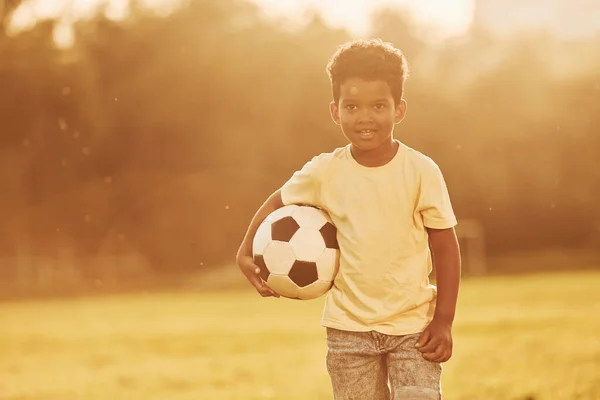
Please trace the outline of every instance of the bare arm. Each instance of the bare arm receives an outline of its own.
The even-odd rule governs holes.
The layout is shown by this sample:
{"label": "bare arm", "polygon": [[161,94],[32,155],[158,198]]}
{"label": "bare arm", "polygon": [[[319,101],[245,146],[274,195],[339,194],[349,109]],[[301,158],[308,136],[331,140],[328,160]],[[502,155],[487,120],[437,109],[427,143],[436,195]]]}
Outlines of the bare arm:
{"label": "bare arm", "polygon": [[252,247],[254,238],[260,225],[269,214],[278,209],[284,206],[281,196],[280,189],[271,194],[268,198],[257,211],[251,221],[241,245],[237,253],[237,257],[244,256],[252,256]]}
{"label": "bare arm", "polygon": [[432,252],[436,270],[436,283],[438,290],[436,309],[434,318],[444,320],[451,324],[453,323],[457,301],[460,281],[461,269],[461,263],[459,245],[454,228],[448,229],[428,229],[431,250]]}
{"label": "bare arm", "polygon": [[253,260],[253,250],[252,250],[254,238],[260,225],[270,213],[284,206],[281,196],[280,190],[277,190],[262,204],[255,214],[250,223],[244,238],[238,250],[236,258],[238,266],[248,280],[263,297],[279,297],[279,295],[267,286],[259,274],[260,270]]}
{"label": "bare arm", "polygon": [[428,228],[430,245],[436,270],[436,282],[438,290],[437,301],[434,316],[431,322],[422,333],[417,346],[425,358],[433,362],[445,362],[452,356],[453,344],[451,329],[454,319],[460,281],[461,260],[459,247],[454,228],[444,229],[434,229]]}

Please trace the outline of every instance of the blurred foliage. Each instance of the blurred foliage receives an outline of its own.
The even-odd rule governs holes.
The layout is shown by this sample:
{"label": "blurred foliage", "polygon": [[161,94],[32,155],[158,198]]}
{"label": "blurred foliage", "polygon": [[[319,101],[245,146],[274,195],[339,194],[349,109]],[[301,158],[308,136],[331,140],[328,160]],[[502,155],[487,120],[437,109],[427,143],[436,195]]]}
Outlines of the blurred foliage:
{"label": "blurred foliage", "polygon": [[[136,8],[126,21],[116,22],[101,16],[76,24],[76,42],[72,48],[60,49],[53,44],[54,21],[44,21],[17,36],[0,35],[0,179],[2,183],[0,249],[7,256],[26,250],[40,255],[68,245],[80,256],[129,251],[142,253],[154,268],[172,271],[231,261],[251,218],[264,199],[312,156],[347,143],[329,117],[330,88],[324,65],[337,46],[350,38],[346,32],[329,28],[317,17],[298,32],[260,18],[256,6],[233,0],[189,2],[168,17],[160,18]],[[407,85],[408,116],[396,131],[397,138],[434,158],[444,171],[459,218],[477,219],[484,223],[489,253],[557,246],[599,248],[600,132],[600,39],[564,43],[542,33],[512,39],[496,38],[476,26],[464,37],[433,46],[415,35],[412,22],[401,13],[385,10],[374,16],[374,34],[404,49],[413,70]]]}

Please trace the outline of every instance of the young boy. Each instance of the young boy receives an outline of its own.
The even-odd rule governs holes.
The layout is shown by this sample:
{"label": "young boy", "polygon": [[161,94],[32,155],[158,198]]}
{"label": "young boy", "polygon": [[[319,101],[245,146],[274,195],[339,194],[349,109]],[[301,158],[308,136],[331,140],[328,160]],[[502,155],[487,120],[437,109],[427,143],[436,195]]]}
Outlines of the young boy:
{"label": "young boy", "polygon": [[[298,203],[314,205],[327,211],[338,229],[338,240],[341,252],[340,267],[333,286],[327,296],[321,324],[326,328],[328,349],[326,361],[335,399],[377,400],[382,399],[441,399],[441,364],[450,358],[452,350],[451,329],[454,317],[460,278],[460,255],[454,227],[457,223],[441,171],[431,159],[393,138],[394,127],[404,119],[407,106],[402,94],[408,71],[406,60],[401,51],[378,39],[354,41],[341,46],[333,56],[327,68],[331,81],[333,97],[330,107],[332,117],[350,143],[329,153],[316,156],[298,171],[260,207],[250,224],[237,256],[238,265],[250,282],[262,296],[279,296],[258,276],[259,269],[252,261],[252,242],[259,224],[273,211],[285,205]],[[437,288],[428,281],[434,259],[436,267]]]}

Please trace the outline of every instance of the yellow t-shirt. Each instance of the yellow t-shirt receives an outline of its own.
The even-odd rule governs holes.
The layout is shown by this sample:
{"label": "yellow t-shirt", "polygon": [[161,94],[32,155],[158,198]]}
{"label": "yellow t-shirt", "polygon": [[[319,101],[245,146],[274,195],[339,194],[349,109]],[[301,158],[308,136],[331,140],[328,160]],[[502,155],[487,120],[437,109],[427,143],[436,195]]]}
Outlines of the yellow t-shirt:
{"label": "yellow t-shirt", "polygon": [[426,227],[438,229],[452,228],[457,223],[443,176],[437,164],[430,158],[400,142],[397,153],[388,164],[378,167],[364,167],[351,156],[350,145],[316,156],[292,176],[281,188],[283,204],[310,204],[321,208],[328,212],[337,228],[340,251],[340,268],[333,285],[327,296],[321,322],[322,326],[351,331],[378,331],[385,334],[402,335],[420,332],[431,320],[435,308],[436,287],[430,284],[429,278],[432,268],[432,263]]}

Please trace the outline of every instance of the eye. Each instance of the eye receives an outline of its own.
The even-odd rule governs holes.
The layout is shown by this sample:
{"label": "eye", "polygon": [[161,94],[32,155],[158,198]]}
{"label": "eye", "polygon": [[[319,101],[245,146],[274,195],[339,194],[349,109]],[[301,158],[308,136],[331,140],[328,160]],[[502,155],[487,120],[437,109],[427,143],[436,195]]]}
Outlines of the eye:
{"label": "eye", "polygon": [[358,107],[354,104],[347,104],[345,107],[347,110],[352,111],[356,110],[357,108]]}
{"label": "eye", "polygon": [[375,109],[380,110],[384,109],[387,106],[383,103],[379,103],[375,105]]}

